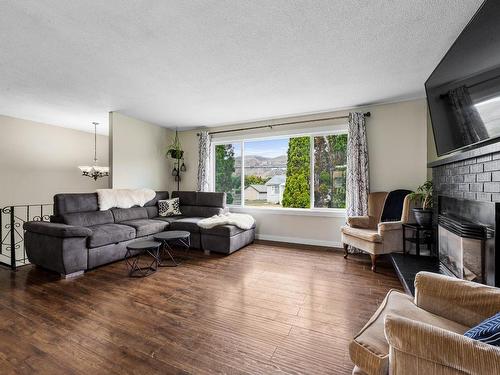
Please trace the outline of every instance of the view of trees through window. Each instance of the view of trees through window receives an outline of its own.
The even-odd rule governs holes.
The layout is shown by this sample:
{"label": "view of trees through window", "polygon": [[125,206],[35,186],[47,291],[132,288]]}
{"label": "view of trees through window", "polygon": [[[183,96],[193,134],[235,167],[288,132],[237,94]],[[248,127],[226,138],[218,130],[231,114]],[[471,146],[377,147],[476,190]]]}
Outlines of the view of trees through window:
{"label": "view of trees through window", "polygon": [[346,192],[347,134],[341,134],[339,135],[315,136],[314,139],[314,206],[322,208],[345,208],[346,196]]}
{"label": "view of trees through window", "polygon": [[[239,143],[230,143],[232,144],[217,145],[215,148],[215,192],[226,192],[227,194],[226,202],[230,205],[241,205],[241,146]],[[240,161],[239,165],[235,162],[238,160]]]}
{"label": "view of trees through window", "polygon": [[[215,148],[215,191],[227,193],[227,203],[231,205],[242,205],[242,173],[244,177],[244,206],[310,208],[312,201],[315,208],[345,208],[345,187],[347,134],[320,136],[307,136],[217,144]],[[315,194],[311,198],[311,183]],[[242,147],[243,143],[244,157],[242,166]]]}

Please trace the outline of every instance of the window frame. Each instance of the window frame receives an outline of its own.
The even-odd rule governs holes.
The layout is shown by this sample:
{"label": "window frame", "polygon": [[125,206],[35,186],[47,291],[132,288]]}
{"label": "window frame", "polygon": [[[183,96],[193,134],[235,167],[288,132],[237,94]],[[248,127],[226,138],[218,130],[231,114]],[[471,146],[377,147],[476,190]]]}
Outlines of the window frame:
{"label": "window frame", "polygon": [[[273,214],[337,217],[345,217],[346,213],[346,208],[330,208],[314,207],[314,137],[319,136],[347,134],[347,124],[342,124],[322,128],[311,131],[297,131],[288,133],[272,135],[257,134],[253,134],[246,136],[221,137],[211,141],[210,176],[211,191],[215,191],[215,156],[215,147],[219,145],[232,144],[239,144],[241,151],[241,205],[227,205],[230,210],[234,212],[263,212]],[[269,207],[249,206],[245,206],[244,178],[245,180],[245,142],[301,137],[307,137],[310,139],[310,208]]]}

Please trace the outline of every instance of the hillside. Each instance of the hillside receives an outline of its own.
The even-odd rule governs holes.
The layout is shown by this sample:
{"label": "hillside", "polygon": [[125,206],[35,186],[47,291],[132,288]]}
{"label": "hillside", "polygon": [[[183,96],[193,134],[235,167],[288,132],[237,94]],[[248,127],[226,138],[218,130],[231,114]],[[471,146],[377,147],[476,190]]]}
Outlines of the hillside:
{"label": "hillside", "polygon": [[[286,174],[287,155],[281,155],[277,157],[271,158],[261,156],[257,155],[245,155],[245,175],[255,175],[263,177],[271,177],[277,175],[282,175]],[[235,167],[238,169],[241,165],[241,157],[235,157]]]}

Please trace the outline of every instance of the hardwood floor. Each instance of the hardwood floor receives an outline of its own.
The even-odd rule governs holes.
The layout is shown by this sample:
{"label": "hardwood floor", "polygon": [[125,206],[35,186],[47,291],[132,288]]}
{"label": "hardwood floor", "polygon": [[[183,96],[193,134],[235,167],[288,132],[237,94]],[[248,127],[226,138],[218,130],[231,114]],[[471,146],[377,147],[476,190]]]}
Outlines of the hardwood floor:
{"label": "hardwood floor", "polygon": [[268,243],[257,243],[229,256],[205,255],[193,250],[190,260],[175,268],[162,268],[153,275],[142,279],[127,278],[124,261],[105,266],[74,279],[64,280],[46,271],[30,266],[22,268],[15,273],[5,270],[0,270],[0,374],[6,374],[191,374],[351,374],[352,368],[347,349],[350,339],[367,321],[390,288],[402,289],[390,264],[382,259],[375,274],[370,271],[369,256],[355,255],[344,261],[342,252],[302,246],[295,247]]}

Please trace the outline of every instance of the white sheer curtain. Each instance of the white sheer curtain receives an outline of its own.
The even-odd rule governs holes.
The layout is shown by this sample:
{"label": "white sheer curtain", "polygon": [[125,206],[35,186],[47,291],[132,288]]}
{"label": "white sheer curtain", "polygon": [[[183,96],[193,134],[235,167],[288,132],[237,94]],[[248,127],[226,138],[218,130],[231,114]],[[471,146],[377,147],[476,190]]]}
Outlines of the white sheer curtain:
{"label": "white sheer curtain", "polygon": [[354,112],[349,114],[348,131],[347,164],[347,179],[346,183],[347,207],[347,215],[351,216],[368,215],[369,176],[368,149],[366,131],[365,117],[363,113]]}
{"label": "white sheer curtain", "polygon": [[204,130],[200,132],[199,141],[199,156],[198,175],[198,179],[197,190],[205,192],[206,191],[210,191],[210,159],[211,141],[211,137],[208,131]]}

